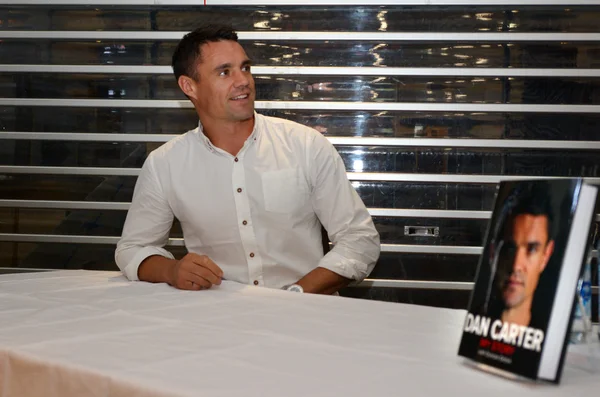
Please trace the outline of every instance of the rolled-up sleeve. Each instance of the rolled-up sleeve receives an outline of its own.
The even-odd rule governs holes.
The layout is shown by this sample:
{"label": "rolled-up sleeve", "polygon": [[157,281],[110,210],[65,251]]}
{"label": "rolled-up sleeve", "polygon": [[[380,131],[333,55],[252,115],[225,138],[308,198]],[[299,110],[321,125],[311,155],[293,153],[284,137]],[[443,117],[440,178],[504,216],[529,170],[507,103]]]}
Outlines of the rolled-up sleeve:
{"label": "rolled-up sleeve", "polygon": [[136,183],[131,206],[128,212],[121,237],[115,251],[115,260],[118,267],[129,280],[138,281],[138,269],[143,260],[154,255],[158,255],[173,259],[173,255],[164,248],[167,242],[174,217],[172,210],[168,203],[156,172],[155,158],[151,153],[144,164]]}
{"label": "rolled-up sleeve", "polygon": [[380,255],[380,238],[370,214],[347,177],[345,166],[337,151],[329,141],[316,131],[307,153],[308,166],[312,187],[311,197],[314,210],[327,232],[333,247],[321,260],[318,265],[334,272],[344,277],[360,282],[371,273]]}

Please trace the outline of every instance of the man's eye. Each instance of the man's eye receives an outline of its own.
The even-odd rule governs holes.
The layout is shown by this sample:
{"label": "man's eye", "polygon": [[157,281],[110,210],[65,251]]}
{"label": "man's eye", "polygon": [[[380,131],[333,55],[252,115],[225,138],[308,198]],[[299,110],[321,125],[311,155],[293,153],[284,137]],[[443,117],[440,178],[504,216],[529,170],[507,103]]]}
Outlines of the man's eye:
{"label": "man's eye", "polygon": [[249,72],[251,68],[251,66],[249,65],[245,66],[241,69],[244,71]]}
{"label": "man's eye", "polygon": [[225,76],[229,75],[229,70],[224,70],[222,71],[221,71],[219,75],[221,76]]}
{"label": "man's eye", "polygon": [[536,252],[537,250],[537,245],[535,244],[530,244],[529,246],[528,244],[527,252],[528,254],[532,254]]}

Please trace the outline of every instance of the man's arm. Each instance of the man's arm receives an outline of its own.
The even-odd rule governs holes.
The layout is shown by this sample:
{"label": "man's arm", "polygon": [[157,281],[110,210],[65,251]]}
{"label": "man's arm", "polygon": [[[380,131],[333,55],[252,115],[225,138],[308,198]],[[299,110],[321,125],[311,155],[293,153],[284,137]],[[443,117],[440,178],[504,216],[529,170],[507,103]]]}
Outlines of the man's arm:
{"label": "man's arm", "polygon": [[152,152],[145,162],[136,183],[131,206],[128,211],[122,234],[115,251],[115,260],[118,266],[126,277],[131,280],[139,280],[138,269],[141,263],[148,257],[157,256],[172,260],[174,259],[173,255],[164,248],[167,242],[174,216],[166,198],[157,173],[159,167],[155,166]]}
{"label": "man's arm", "polygon": [[207,256],[190,253],[177,261],[164,247],[168,239],[174,216],[162,185],[159,173],[161,168],[155,164],[152,153],[144,163],[136,184],[131,207],[128,212],[122,235],[115,252],[115,259],[119,267],[128,279],[159,283],[163,282],[179,289],[194,290],[207,289],[214,285],[220,285],[223,274],[222,270]]}
{"label": "man's arm", "polygon": [[301,286],[306,293],[325,294],[332,294],[345,287],[351,282],[351,280],[332,271],[321,267],[318,267],[307,274],[296,283]]}
{"label": "man's arm", "polygon": [[315,213],[326,230],[333,247],[320,261],[317,268],[309,273],[298,282],[307,292],[333,293],[353,281],[360,282],[372,271],[380,255],[380,239],[369,212],[348,179],[344,163],[333,145],[319,133],[315,132],[309,139],[313,140],[307,146],[307,167],[311,185],[311,199]]}
{"label": "man's arm", "polygon": [[173,269],[178,260],[172,259],[157,255],[153,255],[143,260],[138,269],[138,277],[140,281],[145,281],[155,283],[167,283],[171,284]]}

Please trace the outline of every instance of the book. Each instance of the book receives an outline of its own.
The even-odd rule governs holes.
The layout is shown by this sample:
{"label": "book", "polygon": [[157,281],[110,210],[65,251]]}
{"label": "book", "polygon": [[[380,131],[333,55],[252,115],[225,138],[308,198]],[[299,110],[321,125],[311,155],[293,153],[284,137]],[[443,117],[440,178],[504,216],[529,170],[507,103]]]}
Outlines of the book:
{"label": "book", "polygon": [[503,181],[498,186],[494,207],[487,231],[464,324],[458,354],[480,364],[529,379],[559,383],[562,371],[576,299],[578,281],[591,244],[590,232],[597,208],[597,187],[586,183],[581,178],[517,181]]}

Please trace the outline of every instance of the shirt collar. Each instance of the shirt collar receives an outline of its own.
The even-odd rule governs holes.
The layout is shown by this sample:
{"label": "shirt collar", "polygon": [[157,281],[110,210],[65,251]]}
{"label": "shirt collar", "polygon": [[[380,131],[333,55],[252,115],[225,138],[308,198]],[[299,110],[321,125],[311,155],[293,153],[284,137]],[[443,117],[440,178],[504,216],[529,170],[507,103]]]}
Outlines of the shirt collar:
{"label": "shirt collar", "polygon": [[[254,110],[254,117],[255,121],[252,133],[250,134],[245,143],[244,148],[248,146],[257,141],[260,136],[260,130],[261,130],[258,126],[260,122],[260,115]],[[198,126],[196,130],[197,134],[201,141],[206,147],[206,148],[212,152],[216,151],[218,148],[215,147],[210,140],[204,133],[202,124],[200,120],[198,122]]]}

